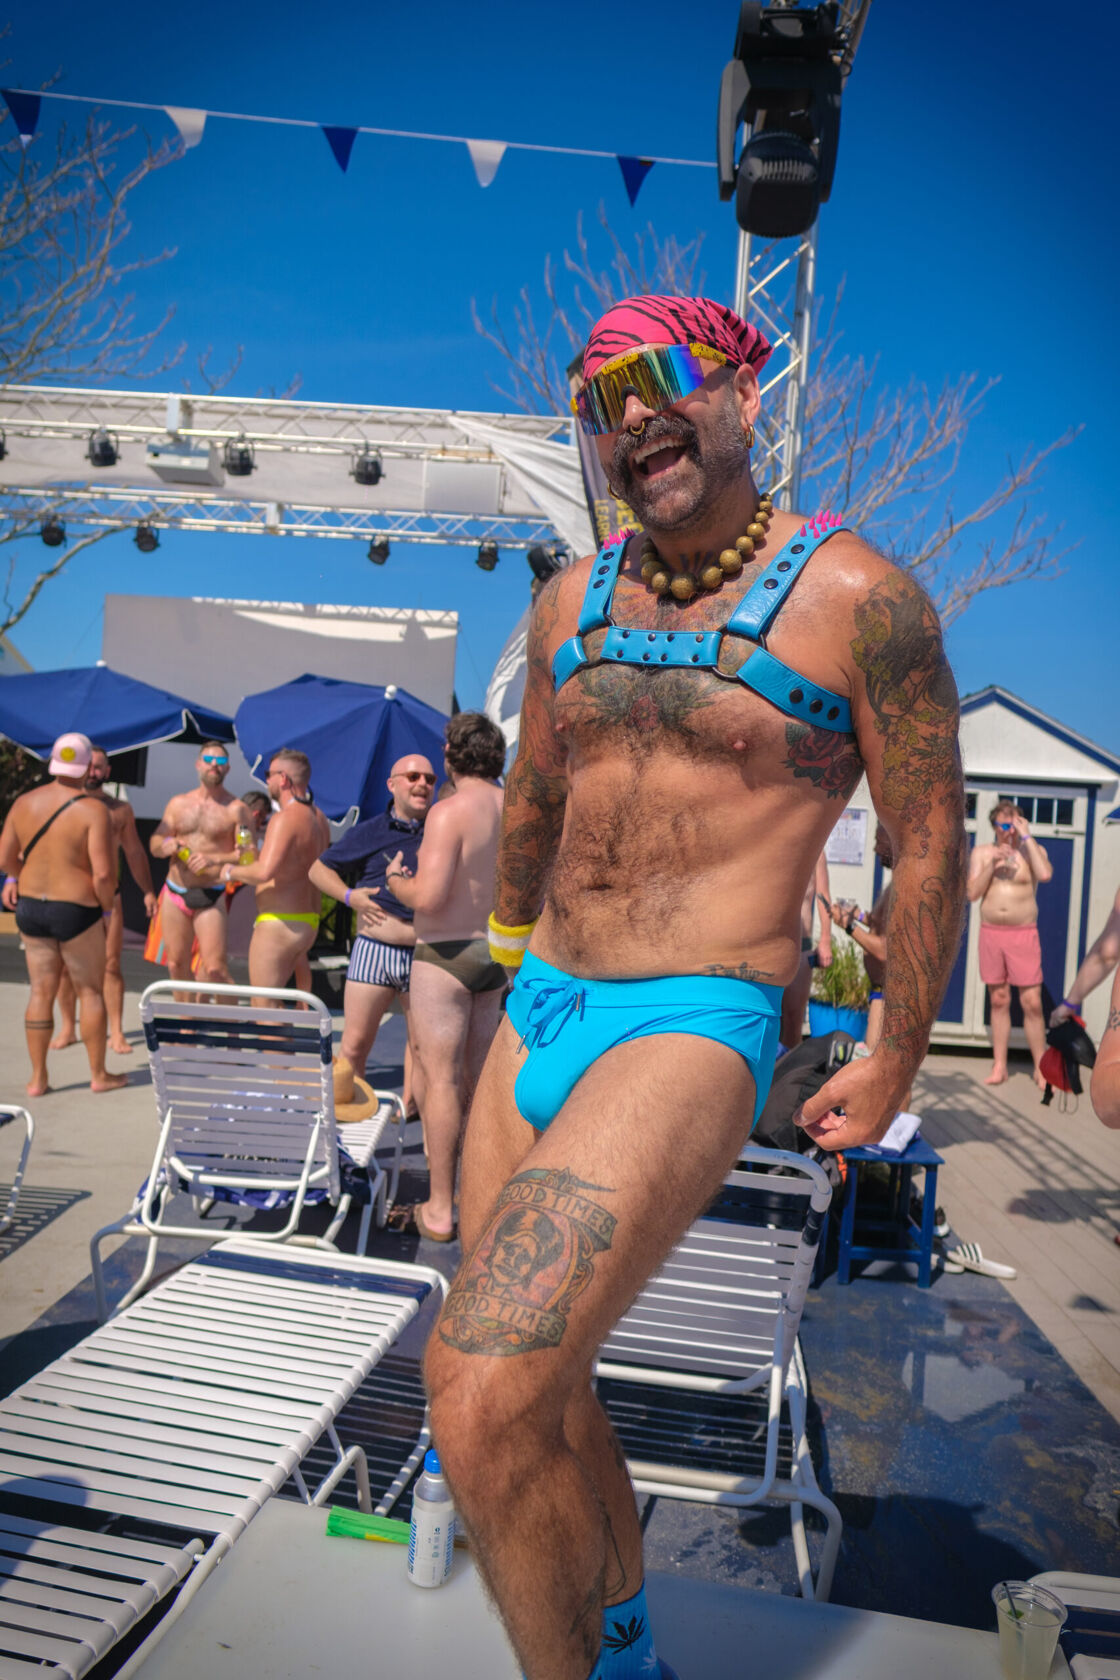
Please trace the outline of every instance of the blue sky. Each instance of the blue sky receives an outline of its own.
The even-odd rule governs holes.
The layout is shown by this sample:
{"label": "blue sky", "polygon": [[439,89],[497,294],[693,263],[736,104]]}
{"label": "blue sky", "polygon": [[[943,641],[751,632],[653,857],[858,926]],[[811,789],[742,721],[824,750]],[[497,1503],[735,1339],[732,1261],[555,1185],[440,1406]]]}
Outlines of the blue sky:
{"label": "blue sky", "polygon": [[[845,98],[836,187],[821,219],[819,296],[845,283],[841,322],[846,348],[876,359],[884,384],[915,378],[935,388],[964,371],[999,380],[971,434],[953,493],[961,508],[994,484],[1008,459],[1080,425],[1078,441],[1054,457],[1036,505],[1072,552],[1059,579],[998,592],[977,602],[951,630],[948,645],[962,693],[998,682],[1110,749],[1120,752],[1115,401],[1118,353],[1105,299],[1115,290],[1114,186],[1105,97],[1085,65],[1114,59],[1120,28],[1108,14],[1090,45],[1040,0],[1009,7],[921,7],[880,3],[874,6]],[[133,201],[131,253],[178,247],[173,260],[137,278],[140,320],[177,306],[169,340],[212,351],[217,366],[245,345],[235,389],[251,394],[282,387],[297,372],[307,399],[500,409],[501,364],[470,325],[471,298],[509,313],[524,285],[541,304],[543,260],[572,244],[580,211],[592,225],[601,200],[624,240],[650,223],[684,241],[702,233],[707,291],[730,297],[737,237],[732,208],[719,203],[713,171],[655,166],[631,210],[614,162],[508,151],[491,187],[478,188],[465,148],[359,136],[345,177],[317,132],[213,121],[199,147],[145,184]],[[718,78],[734,39],[736,0],[690,8],[655,0],[635,8],[572,0],[561,9],[494,0],[483,6],[260,3],[155,7],[125,0],[105,9],[61,0],[17,17],[8,39],[7,83],[27,87],[61,69],[66,92],[664,156],[712,158]],[[167,533],[156,556],[142,557],[125,535],[96,546],[43,594],[13,639],[37,668],[88,663],[99,655],[104,592],[206,594],[452,608],[462,615],[457,685],[462,704],[480,704],[493,660],[527,600],[528,567],[513,553],[485,576],[468,550],[395,546],[388,566],[371,568],[360,544]],[[142,121],[154,138],[170,130],[158,114]]]}

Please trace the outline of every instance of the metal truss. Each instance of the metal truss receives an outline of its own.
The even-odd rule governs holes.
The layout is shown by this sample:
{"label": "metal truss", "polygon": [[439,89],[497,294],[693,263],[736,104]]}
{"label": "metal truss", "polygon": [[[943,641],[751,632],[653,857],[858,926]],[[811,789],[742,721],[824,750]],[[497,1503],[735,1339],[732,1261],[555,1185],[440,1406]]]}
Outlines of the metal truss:
{"label": "metal truss", "polygon": [[[85,440],[92,430],[106,428],[123,440],[164,441],[171,437],[198,442],[248,441],[256,451],[349,456],[366,446],[387,456],[414,457],[444,456],[455,460],[491,461],[492,452],[468,442],[448,411],[301,402],[283,399],[241,399],[224,396],[12,385],[0,390],[0,424],[8,437]],[[571,421],[564,416],[501,415],[464,411],[461,418],[499,426],[514,436],[538,440],[561,439],[568,435]]]}
{"label": "metal truss", "polygon": [[[798,506],[814,308],[818,222],[800,238],[764,243],[740,232],[735,285],[735,309],[762,329],[774,347],[760,383],[763,407],[756,428],[754,467],[756,481],[772,493],[778,506],[788,511]],[[872,0],[841,0],[839,21],[846,41],[839,61],[845,78],[849,75]]]}
{"label": "metal truss", "polygon": [[133,489],[85,485],[50,489],[9,486],[0,487],[0,514],[30,528],[49,515],[67,523],[103,529],[130,529],[144,522],[156,527],[251,534],[371,540],[382,536],[412,543],[473,545],[486,538],[511,551],[554,541],[555,531],[547,520],[486,515],[331,507],[244,500],[166,490],[138,492]]}

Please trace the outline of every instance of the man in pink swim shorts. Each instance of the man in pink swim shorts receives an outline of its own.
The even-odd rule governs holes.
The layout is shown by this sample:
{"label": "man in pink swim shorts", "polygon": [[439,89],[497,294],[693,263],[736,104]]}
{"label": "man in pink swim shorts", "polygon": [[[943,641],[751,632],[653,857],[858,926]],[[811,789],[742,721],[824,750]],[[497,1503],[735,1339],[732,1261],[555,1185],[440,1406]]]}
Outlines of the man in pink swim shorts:
{"label": "man in pink swim shorts", "polygon": [[1038,1068],[1046,1045],[1041,999],[1042,965],[1038,927],[1037,886],[1051,879],[1053,870],[1044,848],[1032,837],[1021,809],[1010,800],[999,800],[990,813],[995,843],[973,847],[967,885],[968,899],[980,902],[979,966],[981,978],[989,990],[994,1066],[985,1083],[993,1086],[1007,1080],[1012,986],[1018,988],[1025,1030],[1034,1065],[1034,1080],[1041,1088],[1046,1084]]}

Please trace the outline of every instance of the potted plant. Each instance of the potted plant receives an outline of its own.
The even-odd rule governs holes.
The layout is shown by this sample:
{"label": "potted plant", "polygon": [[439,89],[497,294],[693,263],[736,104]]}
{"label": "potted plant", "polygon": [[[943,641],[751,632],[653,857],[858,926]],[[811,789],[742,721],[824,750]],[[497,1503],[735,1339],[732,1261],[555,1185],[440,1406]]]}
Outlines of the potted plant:
{"label": "potted plant", "polygon": [[854,941],[837,929],[833,932],[832,961],[829,967],[814,969],[809,1004],[809,1026],[812,1037],[838,1029],[848,1032],[858,1041],[866,1037],[870,988],[861,952]]}

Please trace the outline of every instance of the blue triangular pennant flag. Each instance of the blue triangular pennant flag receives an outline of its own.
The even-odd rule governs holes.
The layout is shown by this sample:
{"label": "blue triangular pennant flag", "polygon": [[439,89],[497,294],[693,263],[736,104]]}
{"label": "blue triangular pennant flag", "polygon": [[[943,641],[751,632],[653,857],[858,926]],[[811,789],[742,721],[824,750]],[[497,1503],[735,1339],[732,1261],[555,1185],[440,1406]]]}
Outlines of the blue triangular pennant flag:
{"label": "blue triangular pennant flag", "polygon": [[41,100],[39,95],[12,90],[2,89],[0,91],[18,130],[22,144],[26,148],[34,134],[40,114]]}
{"label": "blue triangular pennant flag", "polygon": [[357,128],[322,125],[322,131],[341,170],[346,173],[357,132]]}
{"label": "blue triangular pennant flag", "polygon": [[618,155],[618,160],[631,207],[635,204],[638,193],[644,180],[656,160]]}

